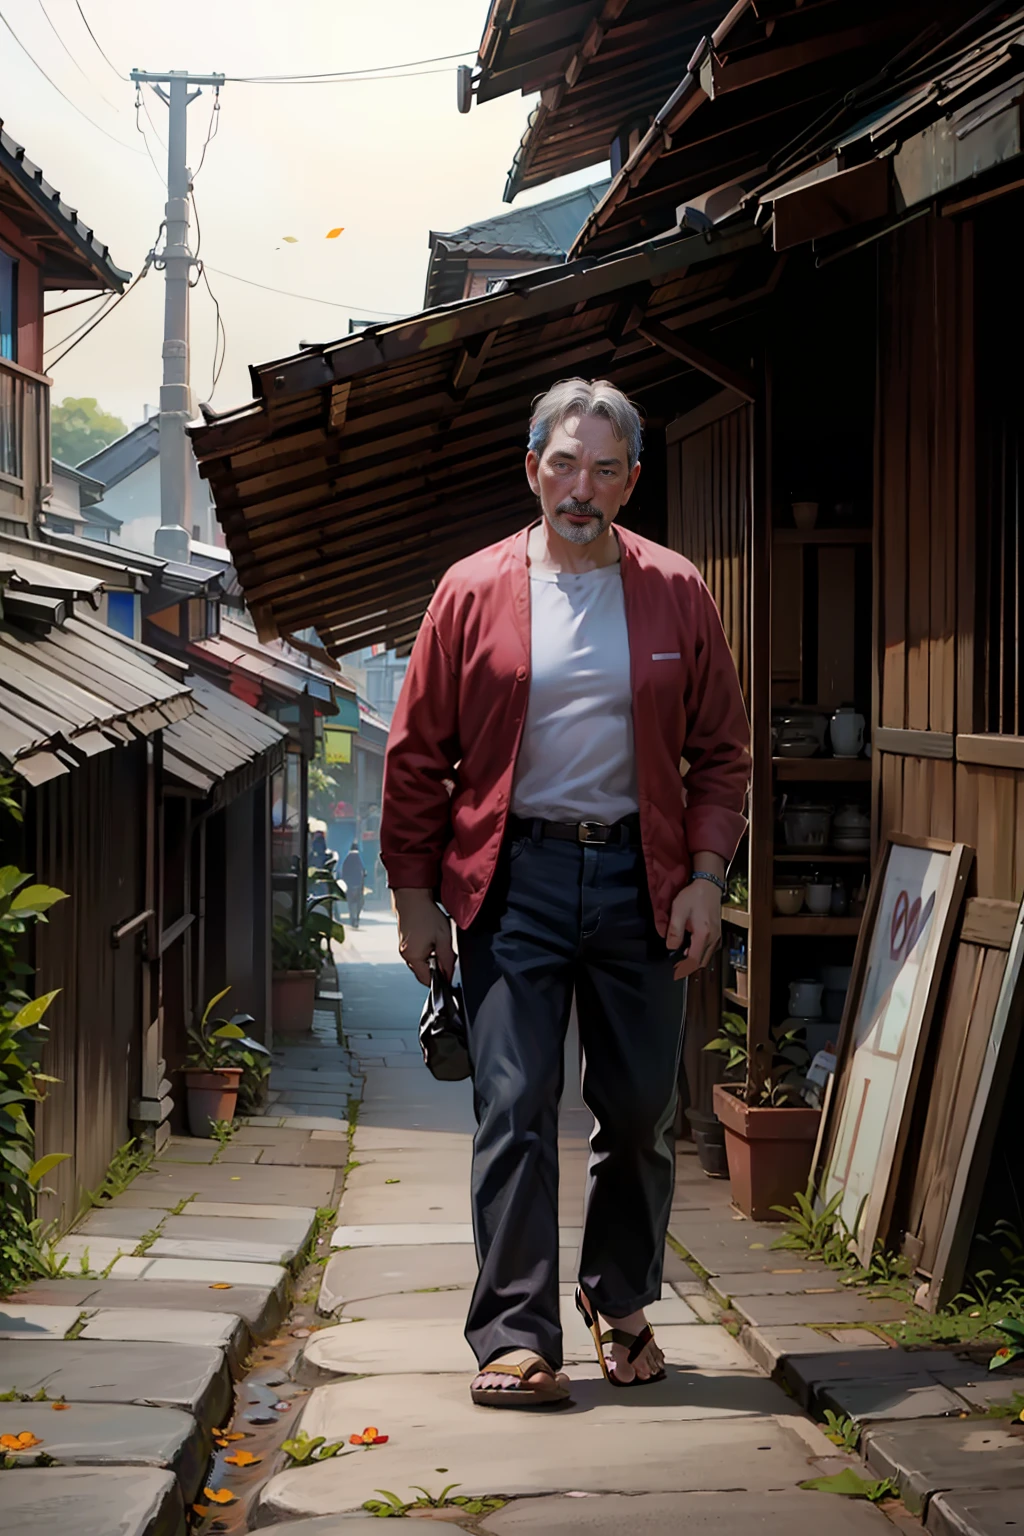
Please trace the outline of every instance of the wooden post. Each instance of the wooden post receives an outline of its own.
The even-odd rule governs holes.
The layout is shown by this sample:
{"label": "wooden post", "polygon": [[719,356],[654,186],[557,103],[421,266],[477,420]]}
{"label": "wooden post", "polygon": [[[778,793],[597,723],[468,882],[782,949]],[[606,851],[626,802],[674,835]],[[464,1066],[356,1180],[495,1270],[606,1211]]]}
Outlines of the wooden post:
{"label": "wooden post", "polygon": [[750,700],[752,744],[752,768],[749,841],[748,1024],[749,1068],[748,1091],[761,1084],[770,1073],[772,1055],[770,1039],[774,823],[771,722],[771,606],[772,548],[771,386],[768,358],[764,359],[760,393],[748,413],[752,437],[750,461],[751,551],[751,623]]}

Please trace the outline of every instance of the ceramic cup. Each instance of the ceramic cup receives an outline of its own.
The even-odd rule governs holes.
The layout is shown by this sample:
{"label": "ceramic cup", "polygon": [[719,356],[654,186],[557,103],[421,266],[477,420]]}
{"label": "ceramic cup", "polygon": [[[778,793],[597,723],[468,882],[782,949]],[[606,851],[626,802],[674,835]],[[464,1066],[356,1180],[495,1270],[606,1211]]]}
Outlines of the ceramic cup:
{"label": "ceramic cup", "polygon": [[830,734],[834,755],[841,758],[857,758],[863,749],[864,741],[865,717],[851,708],[840,708],[833,714],[830,724]]}

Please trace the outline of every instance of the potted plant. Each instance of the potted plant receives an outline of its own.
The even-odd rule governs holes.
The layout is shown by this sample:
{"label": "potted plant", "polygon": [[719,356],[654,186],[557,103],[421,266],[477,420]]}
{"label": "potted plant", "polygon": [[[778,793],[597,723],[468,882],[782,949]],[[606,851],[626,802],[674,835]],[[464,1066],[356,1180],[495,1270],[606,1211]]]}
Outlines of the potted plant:
{"label": "potted plant", "polygon": [[274,1031],[279,1034],[306,1034],[312,1029],[317,979],[332,942],[344,942],[344,928],[333,916],[333,902],[343,897],[342,887],[328,874],[329,887],[308,903],[302,923],[297,926],[281,915],[275,919],[273,933],[272,1011]]}
{"label": "potted plant", "polygon": [[803,1101],[801,1069],[807,1065],[807,1053],[793,1030],[770,1033],[771,1067],[760,1083],[751,1076],[746,1021],[737,1014],[725,1013],[719,1035],[704,1048],[724,1053],[731,1073],[743,1069],[745,1081],[716,1083],[713,1098],[715,1112],[724,1129],[729,1175],[734,1202],[750,1219],[765,1221],[780,1220],[776,1207],[792,1204],[795,1192],[806,1188],[821,1112]]}
{"label": "potted plant", "polygon": [[189,1129],[193,1136],[210,1137],[213,1122],[233,1120],[235,1114],[240,1082],[248,1062],[254,1063],[260,1055],[270,1057],[267,1048],[247,1035],[244,1025],[255,1023],[251,1015],[238,1013],[229,1019],[213,1017],[213,1011],[230,990],[229,985],[210,1000],[198,1021],[188,1032],[191,1049],[184,1068]]}

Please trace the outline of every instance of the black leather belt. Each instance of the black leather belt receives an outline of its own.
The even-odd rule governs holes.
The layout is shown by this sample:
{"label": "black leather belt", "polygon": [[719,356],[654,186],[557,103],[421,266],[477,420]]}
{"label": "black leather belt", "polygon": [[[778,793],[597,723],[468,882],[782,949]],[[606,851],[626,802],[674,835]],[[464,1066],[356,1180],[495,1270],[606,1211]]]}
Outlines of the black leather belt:
{"label": "black leather belt", "polygon": [[536,841],[547,839],[573,842],[588,846],[640,847],[640,818],[637,812],[612,824],[606,824],[595,821],[584,821],[576,823],[564,823],[510,816],[508,822],[508,831],[512,837],[529,837]]}

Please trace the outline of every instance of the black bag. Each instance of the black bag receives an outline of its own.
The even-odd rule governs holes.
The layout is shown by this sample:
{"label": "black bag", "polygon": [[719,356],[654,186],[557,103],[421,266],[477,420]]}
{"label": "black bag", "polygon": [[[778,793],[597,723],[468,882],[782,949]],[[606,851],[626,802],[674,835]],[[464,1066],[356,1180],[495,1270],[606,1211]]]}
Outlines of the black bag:
{"label": "black bag", "polygon": [[444,1081],[462,1081],[471,1075],[461,989],[449,982],[438,965],[434,956],[430,958],[431,981],[430,990],[422,1011],[419,1028],[419,1041],[425,1064],[436,1079]]}

